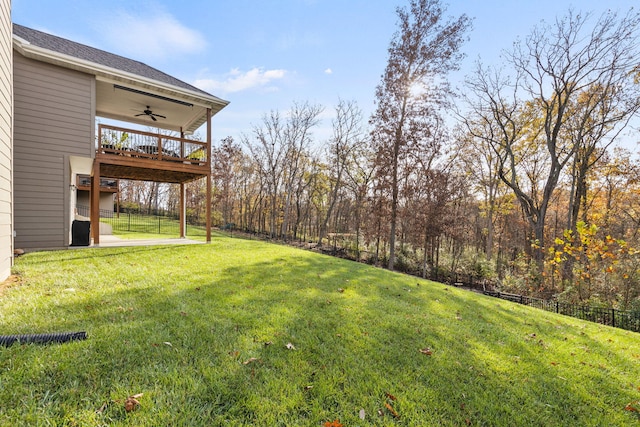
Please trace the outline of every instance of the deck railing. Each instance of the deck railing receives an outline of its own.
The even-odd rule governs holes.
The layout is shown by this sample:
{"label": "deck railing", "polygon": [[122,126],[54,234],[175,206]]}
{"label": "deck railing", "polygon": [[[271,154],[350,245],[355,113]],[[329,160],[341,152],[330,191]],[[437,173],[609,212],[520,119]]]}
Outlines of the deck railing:
{"label": "deck railing", "polygon": [[98,127],[98,139],[97,150],[99,154],[107,154],[188,164],[205,166],[209,163],[208,154],[208,143],[173,136],[128,129],[101,124]]}

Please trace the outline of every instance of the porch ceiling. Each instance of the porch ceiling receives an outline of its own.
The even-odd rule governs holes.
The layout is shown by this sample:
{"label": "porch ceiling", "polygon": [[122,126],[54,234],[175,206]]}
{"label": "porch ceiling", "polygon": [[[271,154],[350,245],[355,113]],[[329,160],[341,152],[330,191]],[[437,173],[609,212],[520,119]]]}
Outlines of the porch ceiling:
{"label": "porch ceiling", "polygon": [[[148,87],[109,81],[96,80],[96,115],[102,117],[141,125],[161,128],[180,132],[191,133],[206,122],[206,107],[192,98],[155,90]],[[155,122],[150,116],[142,113],[148,108],[154,113],[164,117],[157,117]]]}

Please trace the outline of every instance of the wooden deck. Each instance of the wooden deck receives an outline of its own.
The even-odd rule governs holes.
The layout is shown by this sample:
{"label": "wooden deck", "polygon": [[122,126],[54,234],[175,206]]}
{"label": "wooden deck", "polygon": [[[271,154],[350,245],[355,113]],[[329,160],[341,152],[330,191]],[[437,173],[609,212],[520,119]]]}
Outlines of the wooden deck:
{"label": "wooden deck", "polygon": [[104,125],[99,125],[99,143],[96,149],[96,160],[100,165],[100,176],[114,178],[173,183],[185,183],[207,176],[210,172],[210,148],[208,143],[167,135],[146,132]]}
{"label": "wooden deck", "polygon": [[211,150],[211,109],[207,109],[207,127],[206,142],[197,141],[162,133],[153,133],[99,124],[98,135],[92,173],[90,213],[91,219],[91,234],[95,245],[100,244],[99,223],[99,205],[100,183],[104,178],[125,179],[180,184],[180,236],[185,238],[185,183],[203,178],[206,182],[206,242],[211,242],[211,198],[212,192],[210,156]]}

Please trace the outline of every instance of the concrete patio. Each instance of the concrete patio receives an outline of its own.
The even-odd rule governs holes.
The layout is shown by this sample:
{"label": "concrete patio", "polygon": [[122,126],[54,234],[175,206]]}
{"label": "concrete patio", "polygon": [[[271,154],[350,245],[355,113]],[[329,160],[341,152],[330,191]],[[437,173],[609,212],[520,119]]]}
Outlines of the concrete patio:
{"label": "concrete patio", "polygon": [[100,235],[100,244],[90,246],[95,248],[110,247],[144,246],[163,245],[176,245],[199,244],[203,244],[206,242],[192,240],[185,238],[148,239],[122,239],[113,235]]}

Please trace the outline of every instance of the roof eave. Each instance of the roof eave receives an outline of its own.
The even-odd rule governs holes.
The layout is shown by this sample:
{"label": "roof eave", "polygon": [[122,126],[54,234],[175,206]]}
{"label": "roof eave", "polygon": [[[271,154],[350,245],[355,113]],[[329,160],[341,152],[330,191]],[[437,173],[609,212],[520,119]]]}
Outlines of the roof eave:
{"label": "roof eave", "polygon": [[[72,56],[53,51],[36,46],[13,34],[13,46],[20,54],[28,58],[60,66],[93,75],[100,79],[127,84],[163,95],[181,99],[202,107],[210,108],[213,116],[230,103],[213,95],[200,93],[127,72],[88,61]],[[193,132],[206,122],[206,116],[201,116],[189,123],[184,124],[184,130],[188,133]]]}

